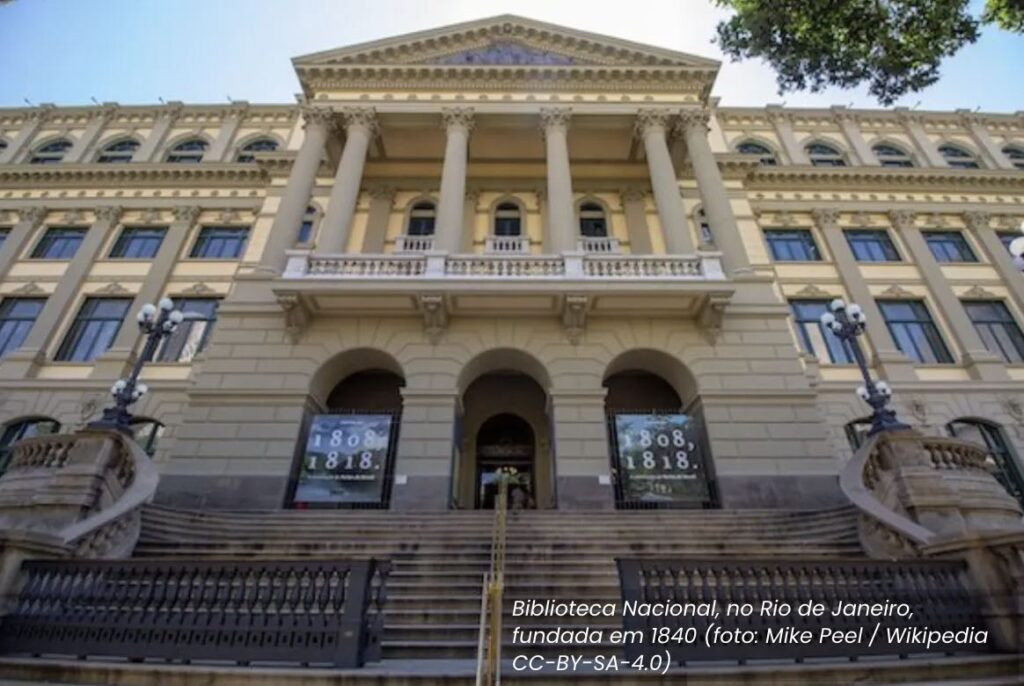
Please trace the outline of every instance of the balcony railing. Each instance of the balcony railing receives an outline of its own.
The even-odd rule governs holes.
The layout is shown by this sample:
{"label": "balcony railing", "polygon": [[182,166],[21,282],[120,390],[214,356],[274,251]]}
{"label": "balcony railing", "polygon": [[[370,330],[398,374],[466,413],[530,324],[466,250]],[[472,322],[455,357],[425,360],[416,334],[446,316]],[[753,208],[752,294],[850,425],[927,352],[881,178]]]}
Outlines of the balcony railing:
{"label": "balcony railing", "polygon": [[290,251],[283,279],[453,279],[529,279],[718,281],[725,280],[719,253],[704,252],[693,255],[624,255],[569,252],[558,255],[536,255],[499,252],[492,254],[450,254],[429,250],[419,254],[348,254],[326,255],[313,254],[308,251]]}
{"label": "balcony railing", "polygon": [[613,237],[589,237],[585,236],[578,239],[578,249],[583,252],[595,254],[618,254],[620,251],[619,243],[617,239]]}
{"label": "balcony railing", "polygon": [[395,243],[395,251],[405,253],[419,253],[432,250],[434,245],[434,236],[419,236],[401,235],[396,238]]}
{"label": "balcony railing", "polygon": [[485,253],[492,254],[498,253],[509,254],[507,253],[518,254],[529,253],[530,248],[529,239],[523,236],[488,236],[485,242]]}

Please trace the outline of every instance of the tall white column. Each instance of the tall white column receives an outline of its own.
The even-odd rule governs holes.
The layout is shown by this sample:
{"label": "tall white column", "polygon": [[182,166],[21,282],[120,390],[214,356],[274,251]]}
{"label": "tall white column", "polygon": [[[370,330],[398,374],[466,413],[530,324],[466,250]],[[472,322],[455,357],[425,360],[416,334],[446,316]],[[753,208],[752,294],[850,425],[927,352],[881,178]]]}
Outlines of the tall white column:
{"label": "tall white column", "polygon": [[655,202],[663,232],[667,251],[671,254],[692,254],[694,250],[679,189],[678,182],[667,143],[667,131],[671,113],[667,110],[641,110],[637,115],[636,132],[643,140]]}
{"label": "tall white column", "polygon": [[261,260],[261,265],[264,270],[279,272],[285,264],[285,251],[294,244],[313,190],[317,172],[320,166],[330,127],[335,115],[328,109],[305,107],[302,112],[305,136],[292,167],[283,196],[276,212]]}
{"label": "tall white column", "polygon": [[730,274],[751,272],[749,261],[718,165],[707,138],[709,114],[707,110],[684,110],[681,114],[680,127],[684,136],[702,202],[702,206],[717,246],[722,251],[724,266]]}
{"label": "tall white column", "polygon": [[446,131],[446,147],[441,180],[440,199],[437,217],[436,248],[451,253],[460,252],[462,244],[469,135],[473,126],[473,110],[469,108],[451,108],[443,110],[442,115]]}
{"label": "tall white column", "polygon": [[335,177],[326,213],[322,221],[316,251],[321,254],[335,254],[344,252],[347,246],[348,238],[360,191],[365,161],[370,144],[377,131],[376,115],[372,108],[348,108],[343,111],[345,121],[346,139]]}
{"label": "tall white column", "polygon": [[554,109],[542,109],[540,113],[546,145],[548,224],[547,228],[551,233],[551,249],[556,253],[575,250],[578,232],[576,226],[567,137],[568,126],[572,111],[566,108]]}

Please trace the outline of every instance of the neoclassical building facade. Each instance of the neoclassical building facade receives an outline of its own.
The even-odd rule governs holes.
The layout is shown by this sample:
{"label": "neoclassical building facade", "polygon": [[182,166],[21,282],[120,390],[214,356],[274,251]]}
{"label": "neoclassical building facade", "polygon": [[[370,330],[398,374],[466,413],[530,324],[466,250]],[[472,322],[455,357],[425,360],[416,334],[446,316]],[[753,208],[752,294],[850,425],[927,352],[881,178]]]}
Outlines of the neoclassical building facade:
{"label": "neoclassical building facade", "polygon": [[[149,391],[137,405],[137,436],[161,470],[160,502],[200,508],[267,508],[353,505],[434,510],[490,506],[494,474],[513,467],[520,482],[519,507],[614,508],[661,501],[695,507],[812,507],[842,502],[836,474],[863,436],[866,407],[853,393],[861,378],[850,351],[817,323],[832,298],[861,304],[869,321],[863,342],[871,371],[892,384],[900,417],[921,431],[984,441],[1010,489],[1020,488],[1024,433],[1024,283],[1006,247],[1024,221],[1024,113],[722,107],[713,95],[716,61],[510,16],[502,16],[295,58],[300,104],[42,106],[0,110],[0,418],[4,451],[20,437],[78,427],[96,417],[139,353],[135,313],[144,304],[171,297],[188,318],[142,373]],[[644,416],[664,422],[665,434],[644,435]]]}

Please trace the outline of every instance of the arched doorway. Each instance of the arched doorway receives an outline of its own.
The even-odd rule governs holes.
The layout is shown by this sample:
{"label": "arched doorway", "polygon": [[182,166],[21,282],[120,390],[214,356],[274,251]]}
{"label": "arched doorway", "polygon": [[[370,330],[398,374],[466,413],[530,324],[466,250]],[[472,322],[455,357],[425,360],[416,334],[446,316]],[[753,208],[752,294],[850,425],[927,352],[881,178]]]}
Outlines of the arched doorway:
{"label": "arched doorway", "polygon": [[514,472],[510,479],[509,506],[515,509],[554,508],[556,499],[547,388],[549,384],[546,371],[536,359],[524,352],[510,349],[499,349],[482,354],[468,362],[459,379],[460,392],[456,433],[456,449],[452,473],[452,507],[464,509],[493,507],[498,475],[503,468]]}
{"label": "arched doorway", "polygon": [[491,417],[483,423],[476,435],[476,507],[480,509],[493,509],[497,496],[499,479],[502,472],[509,475],[509,508],[514,509],[532,509],[536,507],[534,462],[536,446],[533,429],[525,419],[513,413],[503,413]]}
{"label": "arched doorway", "polygon": [[650,350],[636,350],[621,355],[609,365],[604,382],[606,390],[605,409],[608,421],[611,459],[617,509],[680,508],[707,508],[719,506],[709,445],[706,435],[696,382],[684,365],[667,354]]}
{"label": "arched doorway", "polygon": [[297,445],[295,462],[289,484],[286,506],[298,508],[388,508],[402,407],[401,390],[405,383],[397,362],[383,352],[371,350],[353,350],[336,356],[321,367],[312,379],[301,435]]}

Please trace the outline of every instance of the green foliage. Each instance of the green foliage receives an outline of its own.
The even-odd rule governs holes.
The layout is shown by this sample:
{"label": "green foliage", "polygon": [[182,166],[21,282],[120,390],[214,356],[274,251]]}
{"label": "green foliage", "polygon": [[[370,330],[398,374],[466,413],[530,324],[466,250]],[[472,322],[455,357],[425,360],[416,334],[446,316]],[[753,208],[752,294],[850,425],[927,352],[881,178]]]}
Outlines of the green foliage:
{"label": "green foliage", "polygon": [[992,23],[1001,28],[1013,32],[1024,33],[1024,0],[988,0],[982,17],[983,22]]}
{"label": "green foliage", "polygon": [[[718,4],[736,11],[735,15],[717,26],[718,42],[732,59],[762,58],[776,71],[780,92],[808,89],[817,92],[829,86],[848,88],[867,83],[871,93],[887,106],[906,93],[921,90],[938,80],[941,61],[979,37],[979,21],[968,13],[969,0],[717,0]],[[990,0],[989,10],[996,5],[1016,7],[1017,13],[1000,11],[998,22],[1007,21],[1006,17],[1020,17],[1023,0]]]}

